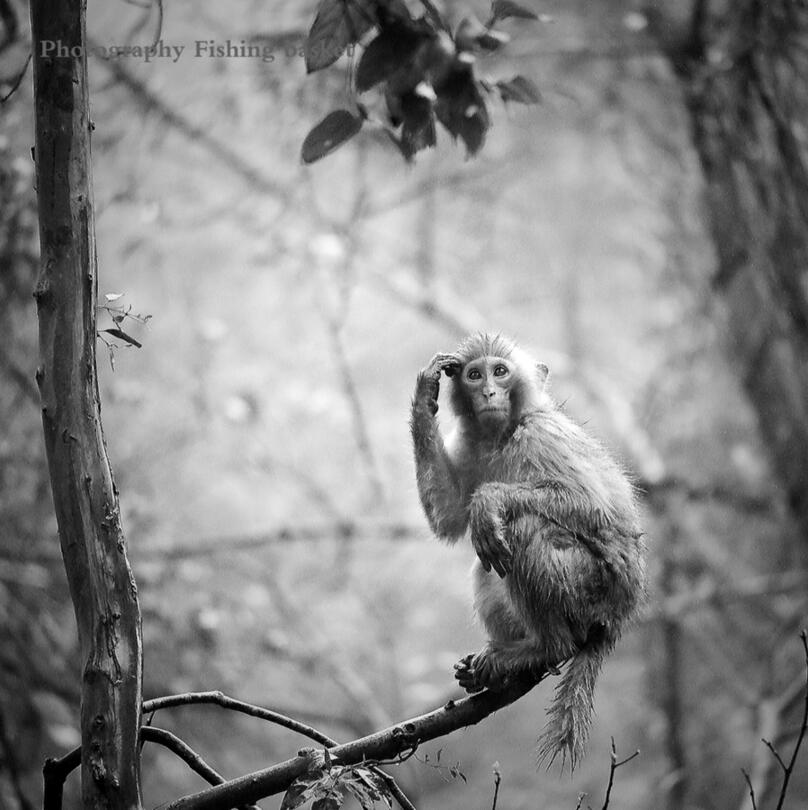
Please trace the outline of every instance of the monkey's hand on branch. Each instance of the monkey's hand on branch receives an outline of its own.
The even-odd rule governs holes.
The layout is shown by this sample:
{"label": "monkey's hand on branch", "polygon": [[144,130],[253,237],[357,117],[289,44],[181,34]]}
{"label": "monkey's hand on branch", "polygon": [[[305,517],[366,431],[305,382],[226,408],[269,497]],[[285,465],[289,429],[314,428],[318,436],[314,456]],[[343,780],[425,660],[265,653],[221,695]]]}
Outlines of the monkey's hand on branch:
{"label": "monkey's hand on branch", "polygon": [[485,571],[493,570],[501,577],[505,577],[511,568],[512,553],[505,536],[505,526],[498,500],[491,497],[484,484],[477,491],[472,499],[470,514],[470,532],[472,545]]}
{"label": "monkey's hand on branch", "polygon": [[431,360],[427,366],[419,373],[416,386],[415,404],[425,403],[433,414],[437,412],[437,399],[439,394],[441,373],[445,372],[449,378],[460,370],[461,362],[456,354],[438,353]]}

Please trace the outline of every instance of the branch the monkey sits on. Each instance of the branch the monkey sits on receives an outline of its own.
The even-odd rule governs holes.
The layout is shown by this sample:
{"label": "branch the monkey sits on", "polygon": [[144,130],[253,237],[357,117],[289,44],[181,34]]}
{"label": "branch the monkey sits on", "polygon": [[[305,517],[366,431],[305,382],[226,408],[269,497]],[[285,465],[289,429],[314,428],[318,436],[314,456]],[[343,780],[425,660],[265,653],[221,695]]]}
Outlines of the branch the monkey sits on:
{"label": "branch the monkey sits on", "polygon": [[[453,354],[437,354],[418,375],[412,407],[411,422],[419,496],[433,533],[453,544],[468,532],[477,557],[473,571],[476,613],[490,637],[482,650],[461,660],[455,667],[457,680],[468,691],[500,690],[514,677],[554,673],[567,664],[548,713],[548,724],[539,741],[538,761],[550,764],[558,755],[574,769],[583,754],[589,731],[595,683],[604,655],[609,652],[643,599],[645,584],[644,550],[634,489],[621,468],[606,450],[560,410],[545,390],[549,370],[503,336],[480,334],[467,337]],[[441,374],[450,378],[450,401],[457,425],[445,440],[436,419]]]}

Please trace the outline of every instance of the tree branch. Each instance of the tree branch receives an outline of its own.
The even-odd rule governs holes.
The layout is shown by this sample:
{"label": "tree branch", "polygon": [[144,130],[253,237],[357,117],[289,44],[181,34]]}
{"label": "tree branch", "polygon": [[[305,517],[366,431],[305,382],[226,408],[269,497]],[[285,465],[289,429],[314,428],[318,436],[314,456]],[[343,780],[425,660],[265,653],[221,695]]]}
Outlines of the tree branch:
{"label": "tree branch", "polygon": [[[515,682],[503,692],[485,691],[457,701],[451,701],[442,708],[348,743],[330,749],[331,759],[343,765],[356,764],[369,760],[393,758],[426,742],[446,735],[458,729],[475,724],[497,710],[509,705],[529,692],[538,682],[532,678]],[[163,810],[227,810],[231,807],[261,799],[284,790],[308,769],[309,758],[301,755],[294,758],[262,770],[238,778],[224,784],[193,795],[187,796],[163,806]]]}
{"label": "tree branch", "polygon": [[[151,742],[161,745],[174,753],[181,759],[196,773],[212,785],[223,784],[226,780],[198,754],[180,738],[165,729],[149,726],[144,726],[141,731],[141,740],[145,742]],[[259,810],[256,805],[245,805],[243,810]]]}
{"label": "tree branch", "polygon": [[276,724],[298,733],[327,747],[337,746],[337,742],[313,728],[291,718],[271,710],[238,700],[228,696],[219,691],[209,691],[207,692],[188,693],[166,696],[145,701],[143,705],[143,714],[152,714],[163,709],[196,704],[214,704],[226,709],[238,712]]}

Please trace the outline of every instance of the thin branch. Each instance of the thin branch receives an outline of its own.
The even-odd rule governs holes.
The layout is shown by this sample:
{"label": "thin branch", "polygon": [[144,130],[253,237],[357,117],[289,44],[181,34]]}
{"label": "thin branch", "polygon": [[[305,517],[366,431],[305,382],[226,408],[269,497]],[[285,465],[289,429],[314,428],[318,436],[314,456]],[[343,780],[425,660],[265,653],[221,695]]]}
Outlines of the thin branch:
{"label": "thin branch", "polygon": [[[775,810],[782,810],[789,784],[800,748],[808,730],[808,632],[804,629],[800,634],[805,656],[806,672],[805,697],[802,719],[797,739],[788,765],[784,767],[783,781],[777,805]],[[778,761],[783,764],[781,758],[774,749],[770,746]]]}
{"label": "thin branch", "polygon": [[750,777],[746,770],[742,768],[742,772],[748,787],[752,806],[752,810],[757,810],[757,807],[755,791]]}
{"label": "thin branch", "polygon": [[[169,731],[156,727],[146,726],[141,729],[141,740],[145,742],[152,742],[162,746],[171,751],[181,759],[196,773],[211,785],[222,784],[227,780],[214,769],[196,752],[181,739]],[[255,805],[244,805],[244,810],[261,810]]]}
{"label": "thin branch", "polygon": [[620,761],[617,760],[617,755],[614,737],[611,740],[610,767],[610,771],[608,783],[603,805],[601,810],[607,810],[610,801],[611,793],[614,783],[614,779],[616,770],[629,762],[639,756],[640,751],[636,750],[633,754]]}
{"label": "thin branch", "polygon": [[373,766],[370,770],[374,772],[377,776],[383,780],[391,795],[398,803],[403,810],[416,810],[415,807],[391,775],[386,773],[379,766]]}
{"label": "thin branch", "polygon": [[157,20],[154,37],[153,36],[152,47],[156,48],[160,41],[162,34],[164,13],[163,0],[155,0],[155,4],[157,8]]}
{"label": "thin branch", "polygon": [[761,740],[771,753],[780,766],[784,773],[787,773],[788,767],[782,759],[779,753],[769,739],[761,738]]}
{"label": "thin branch", "polygon": [[0,97],[0,104],[5,104],[14,94],[18,89],[27,71],[29,65],[32,59],[32,51],[29,51],[26,61],[24,65],[16,77],[9,91],[4,95]]}
{"label": "thin branch", "polygon": [[[502,692],[485,691],[448,704],[442,708],[346,744],[337,746],[331,750],[331,758],[344,765],[357,764],[369,759],[377,760],[395,756],[433,739],[444,736],[458,729],[475,724],[492,713],[522,697],[536,685],[536,679],[520,679]],[[210,788],[203,792],[181,798],[165,806],[166,810],[224,810],[235,805],[256,801],[284,790],[307,769],[310,760],[305,756],[299,756],[265,769],[238,778],[222,785]]]}
{"label": "thin branch", "polygon": [[230,697],[219,691],[177,694],[144,701],[143,708],[144,714],[153,714],[163,709],[174,707],[198,704],[213,704],[225,709],[235,711],[273,723],[298,733],[326,747],[334,747],[337,742],[319,731],[305,724],[274,711]]}
{"label": "thin branch", "polygon": [[494,793],[492,803],[492,810],[496,810],[499,792],[501,781],[501,772],[498,766],[498,763],[496,763],[493,770],[494,778]]}

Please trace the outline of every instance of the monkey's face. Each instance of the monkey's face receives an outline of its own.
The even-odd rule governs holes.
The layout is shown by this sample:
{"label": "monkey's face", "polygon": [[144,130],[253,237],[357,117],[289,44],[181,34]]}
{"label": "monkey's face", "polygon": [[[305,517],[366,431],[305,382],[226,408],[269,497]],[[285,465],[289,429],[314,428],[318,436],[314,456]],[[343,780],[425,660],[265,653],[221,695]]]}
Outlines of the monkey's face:
{"label": "monkey's face", "polygon": [[486,431],[497,432],[510,422],[512,410],[512,389],[516,381],[515,368],[509,360],[498,357],[484,356],[471,361],[463,367],[459,382],[462,386],[478,424]]}

